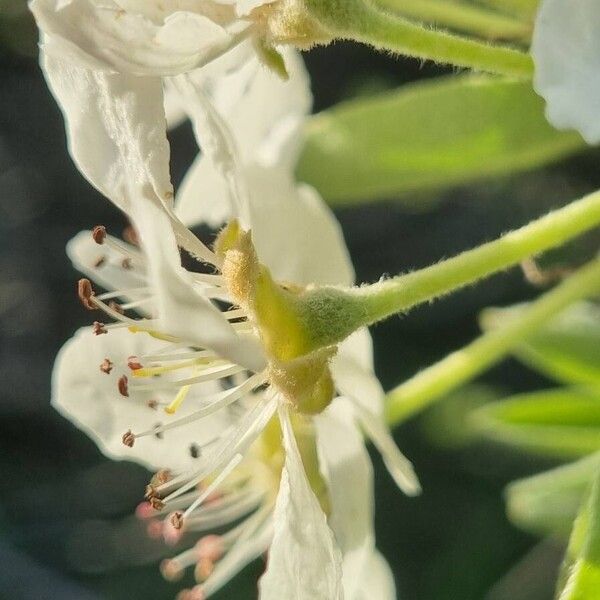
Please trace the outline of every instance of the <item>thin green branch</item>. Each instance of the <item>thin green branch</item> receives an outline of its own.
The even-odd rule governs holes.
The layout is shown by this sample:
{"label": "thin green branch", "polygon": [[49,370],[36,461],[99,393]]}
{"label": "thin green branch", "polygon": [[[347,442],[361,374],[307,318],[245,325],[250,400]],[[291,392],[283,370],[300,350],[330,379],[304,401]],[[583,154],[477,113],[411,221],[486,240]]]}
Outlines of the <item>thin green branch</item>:
{"label": "thin green branch", "polygon": [[527,257],[561,245],[570,239],[600,225],[600,192],[597,192],[556,210],[533,222],[498,239],[421,270],[354,290],[353,294],[366,312],[364,324],[371,324],[469,284],[518,263]]}
{"label": "thin green branch", "polygon": [[422,59],[493,73],[527,78],[531,76],[533,71],[533,62],[528,54],[506,47],[488,44],[456,35],[427,28],[381,10],[367,0],[305,0],[306,6],[317,21],[334,37],[353,40],[371,45],[378,49]]}
{"label": "thin green branch", "polygon": [[310,334],[306,341],[305,352],[339,343],[359,328],[371,325],[390,316],[405,312],[417,305],[430,301],[517,264],[526,258],[563,244],[573,238],[600,225],[600,192],[596,192],[542,217],[519,229],[509,233],[498,239],[421,270],[369,285],[354,288],[318,287],[296,298],[298,318],[305,323],[306,329]]}
{"label": "thin green branch", "polygon": [[388,423],[396,425],[404,421],[452,390],[455,389],[505,357],[515,345],[544,325],[548,320],[574,302],[600,292],[600,260],[594,260],[571,276],[561,284],[532,303],[522,314],[510,321],[503,327],[484,334],[473,342],[460,350],[450,354],[436,364],[425,369],[387,394],[386,413]]}
{"label": "thin green branch", "polygon": [[477,6],[469,3],[444,0],[376,0],[376,4],[393,13],[399,15],[422,22],[448,28],[492,40],[507,40],[528,41],[531,34],[531,25],[511,16],[504,15],[496,11]]}

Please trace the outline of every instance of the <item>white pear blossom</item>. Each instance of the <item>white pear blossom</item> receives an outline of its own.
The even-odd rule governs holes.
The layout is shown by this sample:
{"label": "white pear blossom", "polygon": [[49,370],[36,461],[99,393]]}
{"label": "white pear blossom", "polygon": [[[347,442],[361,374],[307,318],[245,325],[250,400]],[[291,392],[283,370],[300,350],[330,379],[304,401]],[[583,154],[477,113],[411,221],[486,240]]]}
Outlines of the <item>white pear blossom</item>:
{"label": "white pear blossom", "polygon": [[557,129],[576,129],[589,144],[600,143],[600,4],[595,0],[579,0],[572,2],[565,0],[542,0],[537,14],[531,50],[535,65],[534,88],[547,102],[547,118]]}
{"label": "white pear blossom", "polygon": [[[262,70],[243,42],[216,60],[204,71],[168,71],[169,81],[160,74],[120,72],[127,60],[143,61],[144,52],[116,53],[120,46],[111,39],[100,54],[87,50],[79,37],[98,33],[84,21],[60,20],[58,30],[50,27],[35,13],[44,29],[45,72],[66,117],[72,154],[85,176],[129,215],[140,237],[140,249],[106,234],[102,227],[76,237],[67,248],[75,265],[110,291],[97,295],[88,280],[81,280],[78,293],[87,308],[102,310],[114,323],[95,322],[92,333],[79,333],[59,355],[54,376],[54,405],[90,433],[109,456],[132,459],[160,470],[148,489],[149,505],[139,510],[147,518],[165,517],[162,532],[170,541],[225,525],[230,529],[219,537],[203,536],[196,545],[163,565],[166,576],[173,577],[194,564],[199,584],[186,594],[191,598],[204,598],[223,585],[240,568],[270,547],[269,562],[261,587],[263,599],[280,598],[279,582],[285,581],[293,598],[394,597],[389,575],[375,551],[372,528],[371,470],[357,424],[375,441],[398,484],[410,495],[420,491],[410,463],[400,454],[382,420],[383,392],[373,373],[369,333],[359,331],[337,348],[327,348],[304,354],[297,352],[303,333],[288,327],[293,320],[278,298],[316,284],[352,284],[353,272],[339,227],[314,190],[293,181],[298,132],[310,103],[302,67],[295,55],[287,56],[293,76],[288,85]],[[203,151],[181,193],[180,208],[173,207],[165,131],[164,86],[177,101],[192,120]],[[214,251],[200,242],[175,214],[178,209],[188,222],[195,219],[194,196],[200,205],[199,215],[213,224],[225,220],[231,223],[219,236]],[[202,261],[200,273],[182,268],[178,246]],[[86,7],[90,2],[57,2],[54,9]],[[131,1],[124,10],[128,19],[141,5]],[[110,59],[108,69],[97,69],[97,63]],[[164,15],[148,12],[147,19],[162,19]],[[165,28],[178,12],[159,22]],[[312,558],[305,556],[309,541]]]}
{"label": "white pear blossom", "polygon": [[[92,434],[111,457],[131,458],[153,468],[170,467],[172,475],[159,474],[148,496],[158,513],[144,507],[139,513],[150,519],[164,517],[163,534],[171,541],[245,518],[220,537],[203,536],[194,547],[166,562],[162,572],[174,578],[192,564],[201,583],[188,594],[199,599],[218,589],[243,566],[270,547],[268,569],[261,587],[263,598],[281,598],[275,591],[283,579],[300,598],[345,598],[394,597],[393,585],[374,548],[371,467],[355,423],[360,422],[379,448],[397,481],[410,494],[419,491],[412,469],[392,441],[382,421],[383,393],[372,369],[372,355],[368,333],[361,330],[342,344],[331,366],[336,387],[341,395],[318,415],[302,417],[314,428],[315,462],[298,461],[298,443],[289,422],[297,412],[270,377],[268,350],[262,347],[261,335],[248,312],[239,306],[221,313],[222,323],[205,318],[210,299],[233,303],[225,275],[217,273],[192,273],[182,269],[170,223],[161,212],[145,207],[131,212],[141,237],[142,251],[106,234],[101,230],[79,234],[67,248],[76,267],[108,288],[118,290],[94,296],[86,285],[81,289],[84,302],[102,309],[117,322],[94,327],[99,335],[81,334],[62,352],[56,365],[54,404]],[[262,260],[269,261],[291,281],[310,281],[311,268],[324,283],[347,283],[354,276],[338,225],[313,190],[282,197],[280,212],[267,178],[250,199],[263,239],[254,236]],[[277,457],[264,451],[277,412],[281,417],[282,442],[275,443]],[[100,418],[82,405],[87,399],[107,407]],[[141,320],[124,314],[109,301],[121,297],[121,309],[142,312]],[[311,536],[315,560],[306,560],[307,536]],[[108,375],[99,368],[106,358],[115,366]],[[94,342],[101,344],[92,360],[85,361]],[[139,339],[141,347],[122,342],[122,336]],[[278,175],[294,192],[290,173]],[[146,413],[138,422],[131,404]],[[124,431],[127,447],[116,443]],[[264,209],[274,208],[264,216],[259,209],[265,198]],[[214,272],[224,265],[217,254]],[[320,505],[330,505],[328,520]],[[297,204],[286,218],[288,202]],[[100,377],[111,384],[97,385]],[[224,342],[217,339],[222,328]]]}
{"label": "white pear blossom", "polygon": [[[357,418],[382,451],[396,478],[409,494],[419,490],[409,463],[403,458],[381,423],[382,391],[371,370],[368,334],[360,332],[343,344],[332,366],[337,389],[348,391],[318,415],[304,417],[315,431],[304,450],[315,444],[318,460],[312,465],[300,456],[291,419],[292,405],[270,377],[269,359],[264,349],[253,367],[248,341],[261,338],[250,317],[241,307],[222,312],[224,322],[235,334],[226,333],[224,344],[232,346],[226,354],[215,350],[215,341],[203,329],[206,297],[227,300],[230,294],[222,274],[195,274],[182,270],[169,221],[159,212],[143,210],[144,218],[136,220],[145,252],[98,232],[78,235],[68,247],[75,264],[89,274],[97,273],[106,287],[112,278],[124,288],[95,296],[88,286],[79,286],[84,303],[101,308],[117,322],[110,325],[96,323],[93,331],[79,333],[59,355],[54,378],[54,404],[97,440],[101,448],[112,457],[130,458],[152,468],[169,467],[173,476],[159,475],[148,496],[158,513],[142,512],[147,517],[165,516],[164,535],[171,540],[179,540],[180,532],[193,533],[246,517],[222,537],[205,536],[191,549],[165,563],[164,575],[175,578],[186,567],[195,564],[200,583],[191,597],[205,597],[223,585],[237,570],[270,547],[269,565],[262,587],[262,598],[275,598],[282,579],[303,598],[339,598],[345,588],[347,598],[362,598],[362,576],[374,554],[370,465],[355,424]],[[314,218],[321,245],[330,245],[333,257],[341,238],[333,218],[323,209],[304,218],[306,236],[311,236],[310,221]],[[265,433],[279,411],[283,436],[278,459],[265,451]],[[120,312],[134,309],[147,314],[139,320]],[[312,540],[313,558],[306,563],[307,535]],[[226,358],[238,355],[248,359],[245,366]],[[115,296],[128,300],[119,306],[108,304]],[[320,505],[331,506],[329,525]],[[384,577],[380,586],[390,588],[389,581]],[[217,384],[226,380],[223,390]]]}

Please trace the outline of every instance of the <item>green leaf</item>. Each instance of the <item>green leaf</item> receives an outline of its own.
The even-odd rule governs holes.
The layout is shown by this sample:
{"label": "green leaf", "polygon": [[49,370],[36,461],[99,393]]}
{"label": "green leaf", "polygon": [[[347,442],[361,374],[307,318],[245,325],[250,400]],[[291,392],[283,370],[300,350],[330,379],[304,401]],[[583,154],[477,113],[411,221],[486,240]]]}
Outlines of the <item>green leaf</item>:
{"label": "green leaf", "polygon": [[313,184],[330,203],[338,206],[400,196],[469,182],[486,177],[531,169],[581,149],[585,146],[578,134],[555,131],[545,120],[543,103],[528,83],[484,76],[439,77],[431,81],[407,85],[396,91],[346,102],[311,118],[306,131],[306,142],[298,169],[299,178]]}
{"label": "green leaf", "polygon": [[[600,384],[600,308],[596,305],[585,301],[570,308],[555,318],[545,327],[516,347],[513,353],[526,364],[555,380],[567,383]],[[482,326],[486,329],[498,328],[507,323],[513,318],[517,318],[528,306],[524,304],[505,309],[487,309],[482,315]]]}
{"label": "green leaf", "polygon": [[591,488],[588,499],[584,503],[576,519],[564,562],[560,573],[557,589],[557,600],[594,600],[600,596],[600,470],[597,470]]}
{"label": "green leaf", "polygon": [[475,428],[490,439],[515,446],[540,454],[568,458],[577,457],[600,450],[600,388],[590,389],[565,388],[518,395],[512,397],[507,400],[487,405],[473,412],[470,421]]}
{"label": "green leaf", "polygon": [[472,442],[478,435],[466,423],[469,416],[475,409],[500,399],[503,394],[488,386],[476,384],[472,384],[461,387],[442,398],[428,409],[421,419],[421,427],[424,434],[431,443],[444,448],[457,449],[466,446]]}
{"label": "green leaf", "polygon": [[508,485],[505,492],[508,517],[513,524],[520,528],[538,535],[558,535],[568,539],[575,518],[584,498],[585,493],[600,465],[600,452],[572,463],[552,469],[534,476],[515,481]]}

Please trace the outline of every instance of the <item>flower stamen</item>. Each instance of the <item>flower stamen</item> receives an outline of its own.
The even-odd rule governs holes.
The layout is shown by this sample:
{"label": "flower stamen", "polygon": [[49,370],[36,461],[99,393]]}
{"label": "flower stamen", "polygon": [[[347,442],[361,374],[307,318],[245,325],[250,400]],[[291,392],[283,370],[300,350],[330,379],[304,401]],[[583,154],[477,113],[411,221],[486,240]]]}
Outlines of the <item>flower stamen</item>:
{"label": "flower stamen", "polygon": [[92,237],[95,243],[101,245],[103,244],[105,240],[107,235],[106,228],[102,225],[96,225],[92,230]]}
{"label": "flower stamen", "polygon": [[101,364],[100,367],[101,372],[105,373],[106,374],[110,374],[114,366],[114,364],[109,358],[105,358]]}
{"label": "flower stamen", "polygon": [[164,411],[168,414],[175,414],[175,413],[181,405],[190,391],[191,387],[192,386],[188,385],[181,388],[172,401],[169,405],[164,408]]}

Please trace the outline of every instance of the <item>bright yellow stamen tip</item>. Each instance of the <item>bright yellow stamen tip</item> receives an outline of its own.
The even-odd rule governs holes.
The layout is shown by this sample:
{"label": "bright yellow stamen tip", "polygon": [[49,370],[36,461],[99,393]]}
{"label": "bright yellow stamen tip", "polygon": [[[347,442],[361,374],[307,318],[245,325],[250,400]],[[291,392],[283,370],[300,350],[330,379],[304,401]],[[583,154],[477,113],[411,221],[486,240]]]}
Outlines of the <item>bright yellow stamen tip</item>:
{"label": "bright yellow stamen tip", "polygon": [[181,388],[171,403],[167,407],[163,408],[166,413],[171,415],[175,413],[179,408],[183,402],[187,395],[190,389],[191,385],[186,385]]}

